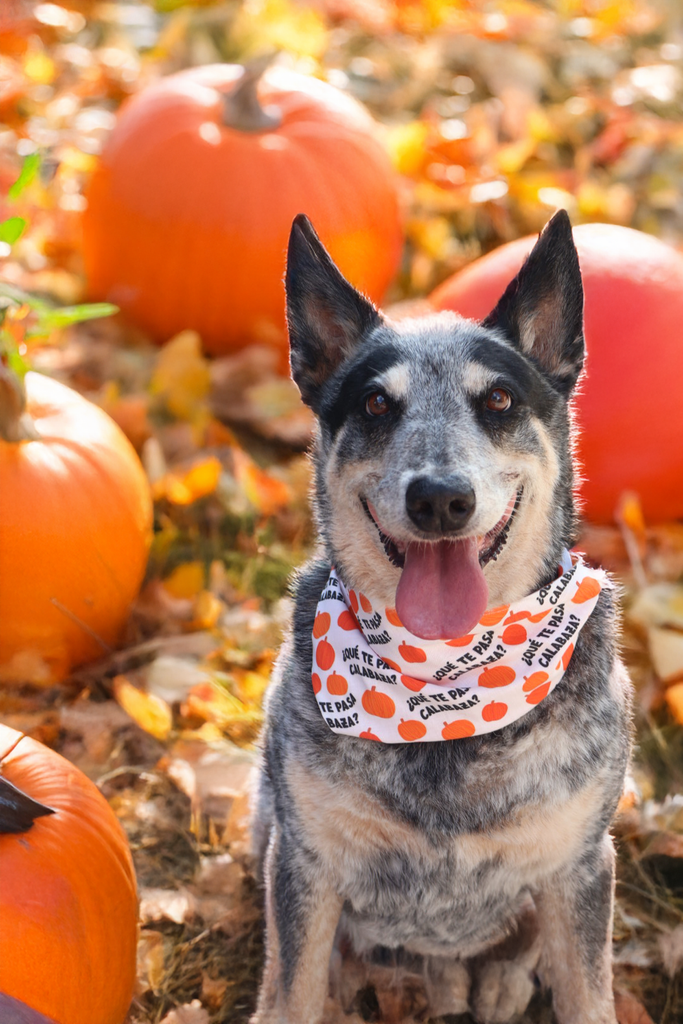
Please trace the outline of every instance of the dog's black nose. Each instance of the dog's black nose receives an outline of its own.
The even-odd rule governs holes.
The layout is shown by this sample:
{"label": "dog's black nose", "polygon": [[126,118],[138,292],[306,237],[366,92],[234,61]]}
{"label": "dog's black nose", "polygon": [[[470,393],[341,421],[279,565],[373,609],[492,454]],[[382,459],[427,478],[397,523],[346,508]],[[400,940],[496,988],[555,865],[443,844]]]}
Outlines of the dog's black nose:
{"label": "dog's black nose", "polygon": [[410,518],[421,531],[428,533],[440,534],[462,529],[472,516],[476,502],[474,491],[463,478],[455,476],[440,478],[423,476],[415,479],[409,484],[406,493],[406,508]]}

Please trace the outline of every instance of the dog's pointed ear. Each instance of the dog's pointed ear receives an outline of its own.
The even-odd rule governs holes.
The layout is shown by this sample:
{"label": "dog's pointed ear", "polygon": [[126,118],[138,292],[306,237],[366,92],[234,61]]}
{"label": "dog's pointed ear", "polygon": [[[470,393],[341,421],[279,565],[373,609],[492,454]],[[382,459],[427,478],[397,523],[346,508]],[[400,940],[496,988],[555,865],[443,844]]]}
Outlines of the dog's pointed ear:
{"label": "dog's pointed ear", "polygon": [[324,384],[341,363],[353,353],[366,333],[382,319],[373,305],[345,279],[330,257],[306,216],[301,214],[294,219],[289,240],[286,276],[287,318],[292,376],[305,402],[317,413]]}
{"label": "dog's pointed ear", "polygon": [[483,322],[483,326],[498,328],[549,376],[554,386],[566,394],[574,387],[583,365],[585,350],[583,330],[583,290],[578,258],[572,235],[571,224],[566,211],[560,210],[548,222],[517,276],[509,285],[495,308]]}

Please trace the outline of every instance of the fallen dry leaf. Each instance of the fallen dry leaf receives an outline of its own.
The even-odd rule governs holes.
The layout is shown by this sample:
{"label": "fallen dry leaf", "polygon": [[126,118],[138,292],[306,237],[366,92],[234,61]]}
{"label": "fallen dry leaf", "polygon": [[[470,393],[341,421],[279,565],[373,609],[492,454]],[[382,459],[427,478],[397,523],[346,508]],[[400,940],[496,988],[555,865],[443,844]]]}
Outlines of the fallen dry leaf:
{"label": "fallen dry leaf", "polygon": [[117,675],[113,681],[113,690],[115,698],[128,715],[143,729],[159,740],[167,739],[171,731],[173,722],[171,710],[166,702],[156,695],[144,693],[136,687],[123,675]]}

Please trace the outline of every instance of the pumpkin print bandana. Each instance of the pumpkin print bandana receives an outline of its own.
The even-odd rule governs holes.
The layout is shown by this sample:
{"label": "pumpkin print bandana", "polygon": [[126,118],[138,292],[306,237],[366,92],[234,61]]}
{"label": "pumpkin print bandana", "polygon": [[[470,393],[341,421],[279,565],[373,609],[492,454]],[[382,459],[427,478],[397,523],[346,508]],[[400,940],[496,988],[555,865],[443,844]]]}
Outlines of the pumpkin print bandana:
{"label": "pumpkin print bandana", "polygon": [[493,732],[517,720],[547,697],[561,680],[571,658],[578,635],[594,609],[602,588],[612,586],[605,572],[587,567],[580,556],[564,551],[558,579],[517,602],[487,610],[472,633],[448,640],[421,640],[403,627],[394,609],[382,606],[363,595],[346,589],[333,568],[322,593],[313,627],[313,688],[322,715],[330,729],[336,733],[389,743],[450,740]]}

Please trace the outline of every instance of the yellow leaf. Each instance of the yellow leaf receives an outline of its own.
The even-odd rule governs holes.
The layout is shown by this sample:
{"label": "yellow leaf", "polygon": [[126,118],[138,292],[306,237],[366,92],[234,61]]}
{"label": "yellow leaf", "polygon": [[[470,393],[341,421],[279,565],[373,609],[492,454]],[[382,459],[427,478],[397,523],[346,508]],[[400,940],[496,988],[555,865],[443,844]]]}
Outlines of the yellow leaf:
{"label": "yellow leaf", "polygon": [[414,121],[407,124],[394,126],[388,130],[386,140],[390,155],[395,168],[401,175],[412,176],[419,174],[424,165],[426,157],[425,146],[431,130],[429,123],[422,121]]}
{"label": "yellow leaf", "polygon": [[180,599],[194,598],[202,591],[205,581],[205,572],[204,563],[197,561],[182,563],[167,577],[163,581],[164,588],[172,597]]}
{"label": "yellow leaf", "polygon": [[210,387],[210,370],[208,361],[202,356],[200,338],[196,331],[186,330],[177,335],[161,349],[150,386],[151,394],[162,396],[169,411],[178,418],[191,421],[199,415],[206,415],[206,401]]}
{"label": "yellow leaf", "polygon": [[172,727],[172,713],[168,704],[157,696],[143,692],[131,684],[124,675],[114,677],[113,684],[114,697],[127,714],[144,730],[159,740],[165,740],[170,734]]}
{"label": "yellow leaf", "polygon": [[184,471],[179,469],[170,471],[152,485],[153,497],[157,500],[165,498],[173,504],[180,505],[187,505],[214,492],[218,485],[222,471],[222,465],[219,459],[214,456],[207,456]]}
{"label": "yellow leaf", "polygon": [[217,623],[225,608],[225,606],[219,598],[208,590],[203,590],[196,598],[194,610],[194,618],[190,624],[190,628],[195,629],[212,629]]}

